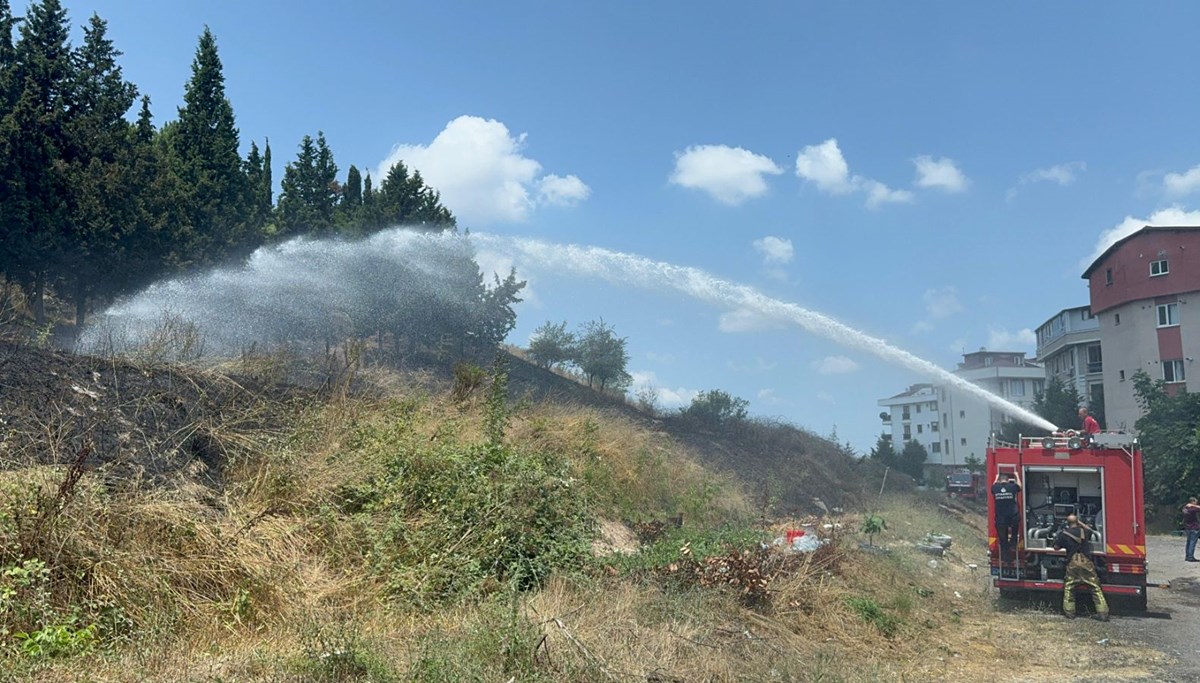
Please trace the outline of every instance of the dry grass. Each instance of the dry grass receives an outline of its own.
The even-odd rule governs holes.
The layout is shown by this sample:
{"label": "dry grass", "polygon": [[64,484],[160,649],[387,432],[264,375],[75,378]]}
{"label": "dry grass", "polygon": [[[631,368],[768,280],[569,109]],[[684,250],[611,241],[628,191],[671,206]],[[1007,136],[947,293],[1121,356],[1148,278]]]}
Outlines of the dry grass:
{"label": "dry grass", "polygon": [[[257,418],[213,420],[198,426],[229,455],[225,486],[216,502],[185,487],[112,493],[100,477],[86,474],[40,527],[19,516],[57,498],[65,467],[31,467],[0,475],[0,528],[37,529],[15,541],[26,556],[35,555],[52,568],[50,589],[55,619],[68,616],[69,606],[87,606],[86,617],[112,620],[97,653],[55,660],[33,660],[7,649],[0,657],[0,679],[44,681],[386,681],[585,681],[608,680],[693,681],[994,681],[1002,670],[1007,680],[1083,680],[1102,668],[1112,681],[1152,674],[1166,664],[1162,656],[1116,642],[1105,648],[1081,648],[1052,670],[1031,642],[1093,642],[1105,636],[1105,624],[1065,623],[1040,611],[997,613],[984,566],[973,572],[966,564],[983,560],[979,519],[946,515],[928,502],[901,495],[886,499],[880,511],[891,527],[879,540],[891,554],[862,553],[855,535],[797,564],[770,585],[770,603],[749,609],[734,591],[683,586],[644,574],[612,576],[600,569],[559,574],[535,592],[500,592],[429,611],[391,600],[370,568],[363,526],[375,519],[345,512],[344,491],[380,475],[385,464],[352,443],[357,429],[386,427],[402,414],[411,444],[476,443],[486,436],[479,397],[463,401],[429,390],[425,379],[347,365],[327,388],[328,401],[302,409],[287,429],[264,429]],[[748,504],[737,483],[699,467],[681,446],[622,418],[561,404],[517,407],[506,437],[514,449],[559,455],[569,461],[598,517],[661,519],[683,511],[687,525],[748,518]],[[932,564],[912,543],[931,530],[956,537],[950,555]],[[857,517],[830,521],[855,529]],[[371,391],[351,392],[349,386],[368,382]]]}

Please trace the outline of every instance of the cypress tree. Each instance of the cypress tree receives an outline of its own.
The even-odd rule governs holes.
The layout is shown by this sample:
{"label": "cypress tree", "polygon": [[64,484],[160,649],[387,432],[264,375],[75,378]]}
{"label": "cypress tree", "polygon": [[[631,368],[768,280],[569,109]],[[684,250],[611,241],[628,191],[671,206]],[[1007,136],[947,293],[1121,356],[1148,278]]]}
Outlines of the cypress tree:
{"label": "cypress tree", "polygon": [[67,15],[58,0],[44,0],[30,7],[20,30],[20,38],[15,46],[11,74],[15,84],[13,106],[5,117],[6,147],[11,157],[6,206],[8,226],[3,245],[8,271],[30,291],[37,323],[45,325],[44,296],[48,272],[61,257],[62,245],[58,228],[67,221],[69,188],[63,166],[57,162],[61,157],[66,143],[64,128],[68,109],[72,72]]}
{"label": "cypress tree", "polygon": [[178,129],[172,139],[178,175],[188,193],[187,212],[191,224],[193,241],[188,259],[197,263],[213,263],[255,245],[255,238],[246,228],[247,184],[238,150],[239,138],[232,107],[225,94],[223,70],[213,33],[206,27],[200,38],[192,66],[192,75],[185,88],[184,106],[179,109]]}

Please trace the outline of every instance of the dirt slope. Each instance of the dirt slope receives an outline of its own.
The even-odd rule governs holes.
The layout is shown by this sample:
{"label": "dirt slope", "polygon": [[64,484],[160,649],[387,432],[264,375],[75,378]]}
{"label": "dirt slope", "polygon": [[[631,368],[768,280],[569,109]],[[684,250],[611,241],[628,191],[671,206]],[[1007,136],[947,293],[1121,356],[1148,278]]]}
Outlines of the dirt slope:
{"label": "dirt slope", "polygon": [[169,486],[189,481],[219,488],[223,461],[231,447],[224,438],[230,431],[243,426],[270,427],[290,398],[286,391],[264,389],[228,377],[167,366],[139,366],[120,360],[80,356],[0,342],[0,468],[70,463],[86,447],[90,453],[84,463],[87,468],[103,470],[109,483],[133,486],[143,483]]}

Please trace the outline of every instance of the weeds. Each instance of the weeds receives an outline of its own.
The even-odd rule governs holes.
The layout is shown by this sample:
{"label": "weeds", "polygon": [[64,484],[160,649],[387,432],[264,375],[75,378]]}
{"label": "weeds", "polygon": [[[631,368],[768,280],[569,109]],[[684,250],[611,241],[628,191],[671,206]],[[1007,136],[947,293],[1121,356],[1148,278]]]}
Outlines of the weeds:
{"label": "weeds", "polygon": [[867,597],[847,597],[846,602],[847,606],[858,615],[860,619],[874,626],[880,633],[889,638],[896,635],[902,623],[899,618],[889,613],[871,598]]}

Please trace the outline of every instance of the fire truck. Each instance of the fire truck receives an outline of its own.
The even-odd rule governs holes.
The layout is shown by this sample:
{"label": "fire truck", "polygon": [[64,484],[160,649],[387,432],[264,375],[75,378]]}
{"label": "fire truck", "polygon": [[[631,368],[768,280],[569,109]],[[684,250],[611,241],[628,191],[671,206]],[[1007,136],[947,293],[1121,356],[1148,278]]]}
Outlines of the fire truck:
{"label": "fire truck", "polygon": [[983,473],[966,470],[957,470],[946,475],[946,491],[948,496],[971,500],[978,500],[986,490]]}
{"label": "fire truck", "polygon": [[1021,531],[1016,555],[1001,558],[992,496],[988,495],[989,529],[989,561],[994,584],[1005,598],[1033,591],[1062,592],[1065,572],[1065,553],[1053,549],[1054,539],[1065,524],[1065,518],[1072,513],[1093,530],[1090,545],[1105,595],[1141,612],[1146,610],[1147,569],[1144,513],[1142,456],[1135,437],[1125,434],[1102,432],[1087,436],[1069,431],[1043,437],[1022,437],[1017,445],[993,442],[987,451],[986,465],[989,483],[999,474],[1019,473],[1022,489],[1018,497]]}

